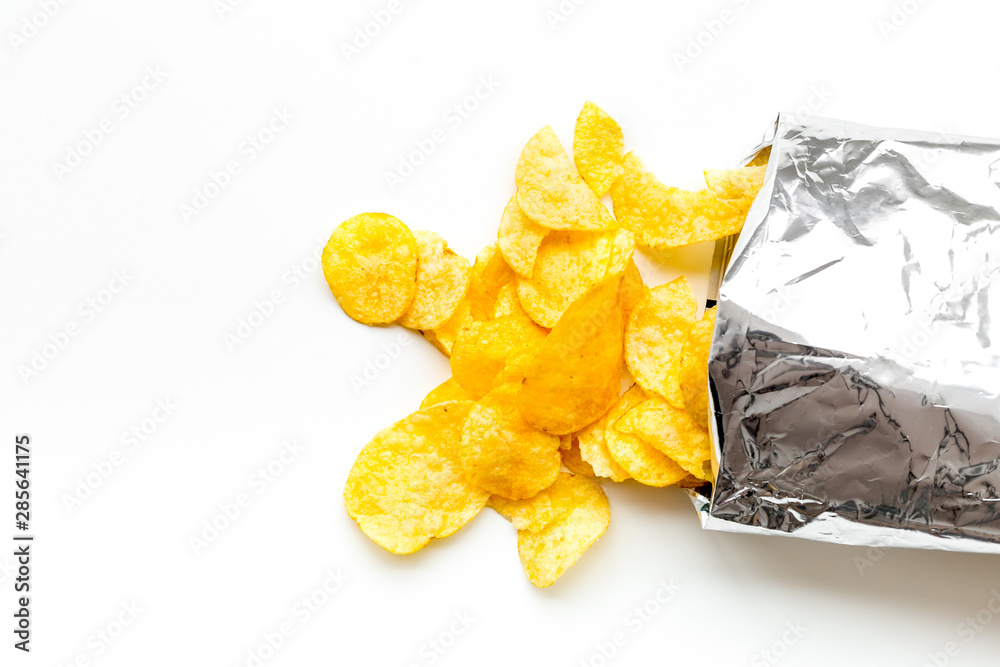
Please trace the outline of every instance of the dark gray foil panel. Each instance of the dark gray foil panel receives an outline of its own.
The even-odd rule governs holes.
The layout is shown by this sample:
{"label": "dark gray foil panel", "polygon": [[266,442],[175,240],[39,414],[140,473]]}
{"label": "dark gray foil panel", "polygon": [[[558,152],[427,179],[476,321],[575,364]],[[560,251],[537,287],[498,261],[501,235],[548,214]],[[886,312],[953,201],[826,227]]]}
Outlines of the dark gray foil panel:
{"label": "dark gray foil panel", "polygon": [[873,128],[825,119],[800,120],[781,116],[776,127],[765,186],[753,208],[722,284],[709,373],[716,411],[715,435],[718,474],[705,527],[746,532],[777,532],[836,542],[1000,552],[1000,343],[991,316],[1000,306],[1000,290],[992,289],[1000,272],[1000,141]]}

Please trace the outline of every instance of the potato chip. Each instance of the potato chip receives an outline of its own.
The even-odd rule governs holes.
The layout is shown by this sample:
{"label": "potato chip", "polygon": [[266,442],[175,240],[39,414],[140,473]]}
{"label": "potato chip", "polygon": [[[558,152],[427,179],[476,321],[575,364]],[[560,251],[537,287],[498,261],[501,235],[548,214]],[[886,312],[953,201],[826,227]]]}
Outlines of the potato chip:
{"label": "potato chip", "polygon": [[472,322],[460,332],[452,350],[451,360],[452,374],[458,384],[478,398],[487,395],[496,377],[504,367],[506,360],[520,349],[542,340],[547,333],[527,318],[515,316],[507,316],[483,322]]}
{"label": "potato chip", "polygon": [[765,166],[757,166],[724,170],[714,170],[708,169],[704,170],[704,175],[707,185],[719,199],[739,200],[744,199],[754,200],[762,187],[766,170]]}
{"label": "potato chip", "polygon": [[604,230],[616,228],[618,224],[605,206],[577,173],[575,167],[551,127],[546,126],[529,141],[521,153],[516,169],[517,201],[524,214],[538,224],[551,229],[566,230]]}
{"label": "potato chip", "polygon": [[328,285],[342,308],[351,318],[366,324],[386,324],[395,321],[409,309],[417,292],[418,243],[409,229],[395,217],[381,213],[366,213],[351,218],[340,224],[333,232],[322,254],[323,269]]}
{"label": "potato chip", "polygon": [[536,429],[523,419],[516,405],[517,384],[500,384],[476,403],[464,425],[462,440],[463,465],[470,482],[482,490],[514,500],[532,497],[555,482],[560,468],[559,438]]}
{"label": "potato chip", "polygon": [[595,104],[588,101],[584,106],[576,122],[573,148],[575,164],[581,176],[590,187],[598,198],[603,196],[617,177],[624,155],[624,141],[622,129],[619,124]]}
{"label": "potato chip", "polygon": [[453,378],[449,378],[430,392],[429,392],[420,405],[420,409],[424,409],[442,403],[450,401],[475,401],[474,397],[458,385]]}
{"label": "potato chip", "polygon": [[503,286],[497,296],[494,308],[493,318],[515,315],[523,317],[528,317],[520,302],[518,294],[516,282],[510,282]]}
{"label": "potato chip", "polygon": [[462,329],[468,324],[471,317],[471,306],[469,298],[465,298],[459,304],[450,318],[433,330],[420,330],[423,337],[446,356],[450,357],[454,343]]}
{"label": "potato chip", "polygon": [[631,313],[643,298],[647,291],[642,277],[634,261],[630,261],[626,267],[621,284],[620,291],[624,319],[626,323],[629,321]]}
{"label": "potato chip", "polygon": [[[531,365],[541,348],[543,339],[535,339],[514,351],[506,359],[502,370],[495,378],[493,385],[512,383],[520,384],[524,379]],[[561,447],[566,446],[562,442]]]}
{"label": "potato chip", "polygon": [[708,429],[709,421],[708,378],[708,362],[715,321],[716,307],[705,310],[703,318],[690,327],[682,352],[679,379],[685,407],[694,420],[703,428]]}
{"label": "potato chip", "polygon": [[524,530],[518,531],[518,550],[521,562],[531,583],[537,587],[547,587],[551,585],[593,545],[609,526],[610,512],[607,497],[597,483],[591,485],[587,499],[568,513],[551,523],[541,531],[535,532]]}
{"label": "potato chip", "polygon": [[467,294],[471,269],[468,261],[448,248],[444,239],[434,232],[418,230],[413,232],[419,248],[416,295],[410,307],[397,322],[403,326],[413,329],[433,329],[447,321]]}
{"label": "potato chip", "polygon": [[607,414],[600,419],[594,422],[577,433],[577,439],[582,459],[590,466],[596,475],[609,478],[616,482],[621,482],[630,478],[629,473],[615,461],[608,450],[605,432],[607,427]]}
{"label": "potato chip", "polygon": [[488,320],[494,318],[494,309],[499,292],[507,284],[511,283],[514,279],[516,274],[507,264],[496,243],[486,247],[479,253],[473,266],[470,279],[469,298],[472,318],[478,321]]}
{"label": "potato chip", "polygon": [[498,233],[498,244],[503,255],[509,266],[518,274],[527,278],[531,277],[538,250],[544,238],[551,230],[534,222],[523,213],[518,205],[516,197],[512,197],[505,210],[501,221]]}
{"label": "potato chip", "polygon": [[576,437],[570,437],[570,447],[560,447],[563,467],[575,474],[593,478],[596,474],[592,466],[582,458],[579,442]]}
{"label": "potato chip", "polygon": [[527,499],[513,500],[493,495],[487,503],[513,524],[516,529],[537,532],[569,513],[573,508],[587,501],[589,497],[595,494],[596,481],[586,477],[560,472],[552,485]]}
{"label": "potato chip", "polygon": [[771,146],[769,145],[762,149],[747,166],[751,167],[762,166],[767,166],[771,152]]}
{"label": "potato chip", "polygon": [[474,405],[471,401],[451,401],[418,411],[376,435],[360,453],[349,474],[344,493],[347,511],[364,533],[385,549],[398,554],[414,553],[434,538],[442,538],[455,532],[475,516],[487,502],[489,494],[476,488],[467,481],[460,459],[462,428]]}
{"label": "potato chip", "polygon": [[616,427],[619,432],[637,436],[670,458],[688,473],[706,481],[712,481],[711,454],[709,448],[708,432],[696,423],[686,410],[673,407],[660,397],[652,397],[635,406],[618,420]]}
{"label": "potato chip", "polygon": [[748,200],[721,200],[709,189],[693,192],[666,186],[655,178],[632,152],[625,156],[621,176],[610,186],[615,214],[621,226],[632,231],[638,244],[656,248],[677,247],[725,237],[739,232],[744,224],[749,205]]}
{"label": "potato chip", "polygon": [[647,398],[640,386],[635,384],[629,391],[624,394],[608,415],[605,436],[608,450],[616,462],[629,473],[632,478],[645,485],[660,487],[673,485],[687,477],[688,473],[675,462],[645,441],[637,436],[621,432],[618,428],[620,420],[633,408]]}
{"label": "potato chip", "polygon": [[566,434],[576,431],[597,419],[611,407],[618,397],[623,356],[623,331],[621,305],[618,295],[621,276],[610,276],[571,304],[544,341],[528,370],[518,395],[518,405],[524,418],[533,425],[549,433]]}
{"label": "potato chip", "polygon": [[613,261],[616,265],[625,261],[627,243],[632,237],[628,232],[615,230],[603,232],[553,232],[545,238],[539,250],[532,279],[517,278],[518,294],[522,307],[535,322],[546,328],[552,328],[570,304],[607,276],[617,272],[608,270]]}
{"label": "potato chip", "polygon": [[687,279],[683,276],[669,283],[650,289],[643,299],[632,311],[625,334],[625,358],[629,369],[636,381],[647,391],[661,395],[677,407],[683,407],[684,403],[680,387],[679,375],[682,349],[689,329],[695,319],[697,305]]}

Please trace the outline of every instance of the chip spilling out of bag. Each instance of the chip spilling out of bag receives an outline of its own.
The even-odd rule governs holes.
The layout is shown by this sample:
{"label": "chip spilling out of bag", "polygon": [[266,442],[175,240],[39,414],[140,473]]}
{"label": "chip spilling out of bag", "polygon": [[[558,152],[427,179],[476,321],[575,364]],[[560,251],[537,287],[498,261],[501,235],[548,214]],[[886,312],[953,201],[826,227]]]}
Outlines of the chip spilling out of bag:
{"label": "chip spilling out of bag", "polygon": [[[482,249],[470,264],[433,231],[411,231],[402,221],[384,213],[364,213],[336,227],[323,254],[323,270],[331,291],[347,315],[367,325],[398,324],[418,331],[450,360],[452,376],[426,394],[419,410],[377,434],[362,450],[349,473],[344,495],[347,511],[365,534],[392,553],[408,554],[455,532],[488,505],[513,523],[520,560],[531,584],[549,587],[603,535],[610,522],[609,502],[601,485],[611,482],[690,488],[712,482],[707,366],[715,309],[702,310],[686,277],[650,287],[638,268],[656,259],[634,260],[637,255],[737,234],[763,182],[766,160],[742,169],[705,170],[706,189],[693,192],[663,185],[633,153],[626,153],[621,126],[595,104],[587,101],[577,120],[571,158],[550,126],[539,131],[523,148],[514,173],[516,189],[499,218],[497,242]],[[599,198],[610,192],[613,212]]]}

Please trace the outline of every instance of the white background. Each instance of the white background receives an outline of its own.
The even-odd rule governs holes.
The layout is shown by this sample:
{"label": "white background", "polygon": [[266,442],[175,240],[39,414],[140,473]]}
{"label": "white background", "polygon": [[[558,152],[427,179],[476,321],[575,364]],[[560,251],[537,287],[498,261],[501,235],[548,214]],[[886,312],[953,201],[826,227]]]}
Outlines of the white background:
{"label": "white background", "polygon": [[[597,646],[621,632],[626,642],[606,664],[923,665],[953,641],[952,665],[993,664],[1000,647],[1000,622],[986,606],[1000,586],[1000,560],[986,556],[851,548],[789,540],[702,532],[687,500],[678,490],[609,484],[613,523],[601,541],[550,590],[535,590],[521,571],[513,528],[488,510],[457,534],[410,557],[394,557],[364,537],[343,510],[342,486],[356,454],[375,432],[408,414],[449,372],[447,360],[412,332],[355,324],[340,311],[311,258],[336,224],[359,211],[382,210],[440,234],[468,258],[494,238],[520,148],[539,127],[551,123],[568,146],[579,107],[591,98],[623,123],[627,142],[664,181],[694,186],[705,166],[731,166],[751,148],[778,111],[813,105],[817,113],[864,123],[1000,137],[996,3],[908,2],[891,33],[892,1],[674,2],[590,0],[582,3],[536,2],[403,1],[388,25],[350,60],[342,49],[389,0],[334,3],[248,0],[221,15],[211,0],[152,3],[72,0],[32,33],[42,2],[5,0],[0,21],[0,378],[4,489],[10,488],[14,433],[29,432],[34,442],[34,651],[27,656],[11,649],[13,501],[5,489],[0,504],[3,665],[246,665],[267,634],[289,621],[295,632],[264,665],[424,665],[554,665],[605,664]],[[383,176],[438,126],[447,139],[393,192]],[[252,502],[198,555],[189,540],[242,492]],[[203,210],[185,220],[181,210],[231,160],[241,169]],[[475,92],[481,76],[500,84],[461,124],[445,121],[447,110]],[[407,343],[371,384],[357,391],[350,381],[402,334]],[[349,579],[306,619],[292,608],[338,571]],[[287,439],[303,449],[261,493],[251,477],[280,454]],[[277,289],[282,300],[235,350],[225,340]],[[68,509],[66,499],[118,449],[120,463],[84,501]],[[268,126],[277,108],[295,117],[251,161],[245,141]],[[112,129],[68,175],[54,168],[105,120]],[[143,610],[109,647],[96,636],[131,602]],[[430,640],[445,641],[456,613],[475,619],[443,654],[428,653]],[[674,59],[699,35],[705,48],[683,67]],[[148,421],[160,399],[177,405],[161,424]],[[50,356],[30,378],[18,371],[44,350]],[[680,588],[666,604],[654,602],[662,580]],[[130,449],[122,434],[146,426],[145,440]],[[125,289],[105,293],[117,270],[128,274]],[[46,347],[71,325],[78,327],[62,348]],[[730,20],[715,37],[707,29],[726,9]],[[124,117],[121,95],[144,98]],[[656,612],[642,620],[628,614],[645,603]],[[104,299],[101,313],[92,313],[86,299]],[[695,253],[690,270],[703,270],[704,253]],[[160,68],[163,80],[144,79],[147,68]],[[984,628],[961,625],[979,612]]]}

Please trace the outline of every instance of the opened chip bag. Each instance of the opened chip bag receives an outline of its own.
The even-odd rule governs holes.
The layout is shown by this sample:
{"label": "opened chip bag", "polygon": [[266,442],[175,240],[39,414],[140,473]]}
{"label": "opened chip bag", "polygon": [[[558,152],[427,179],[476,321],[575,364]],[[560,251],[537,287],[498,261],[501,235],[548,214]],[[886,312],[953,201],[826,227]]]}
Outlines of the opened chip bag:
{"label": "opened chip bag", "polygon": [[772,147],[762,191],[754,202],[722,282],[709,363],[716,481],[711,499],[695,496],[706,529],[775,534],[856,545],[903,546],[1000,554],[1000,329],[992,320],[1000,310],[1000,290],[991,289],[1000,273],[1000,141],[870,127],[832,120],[781,115],[763,147]]}

